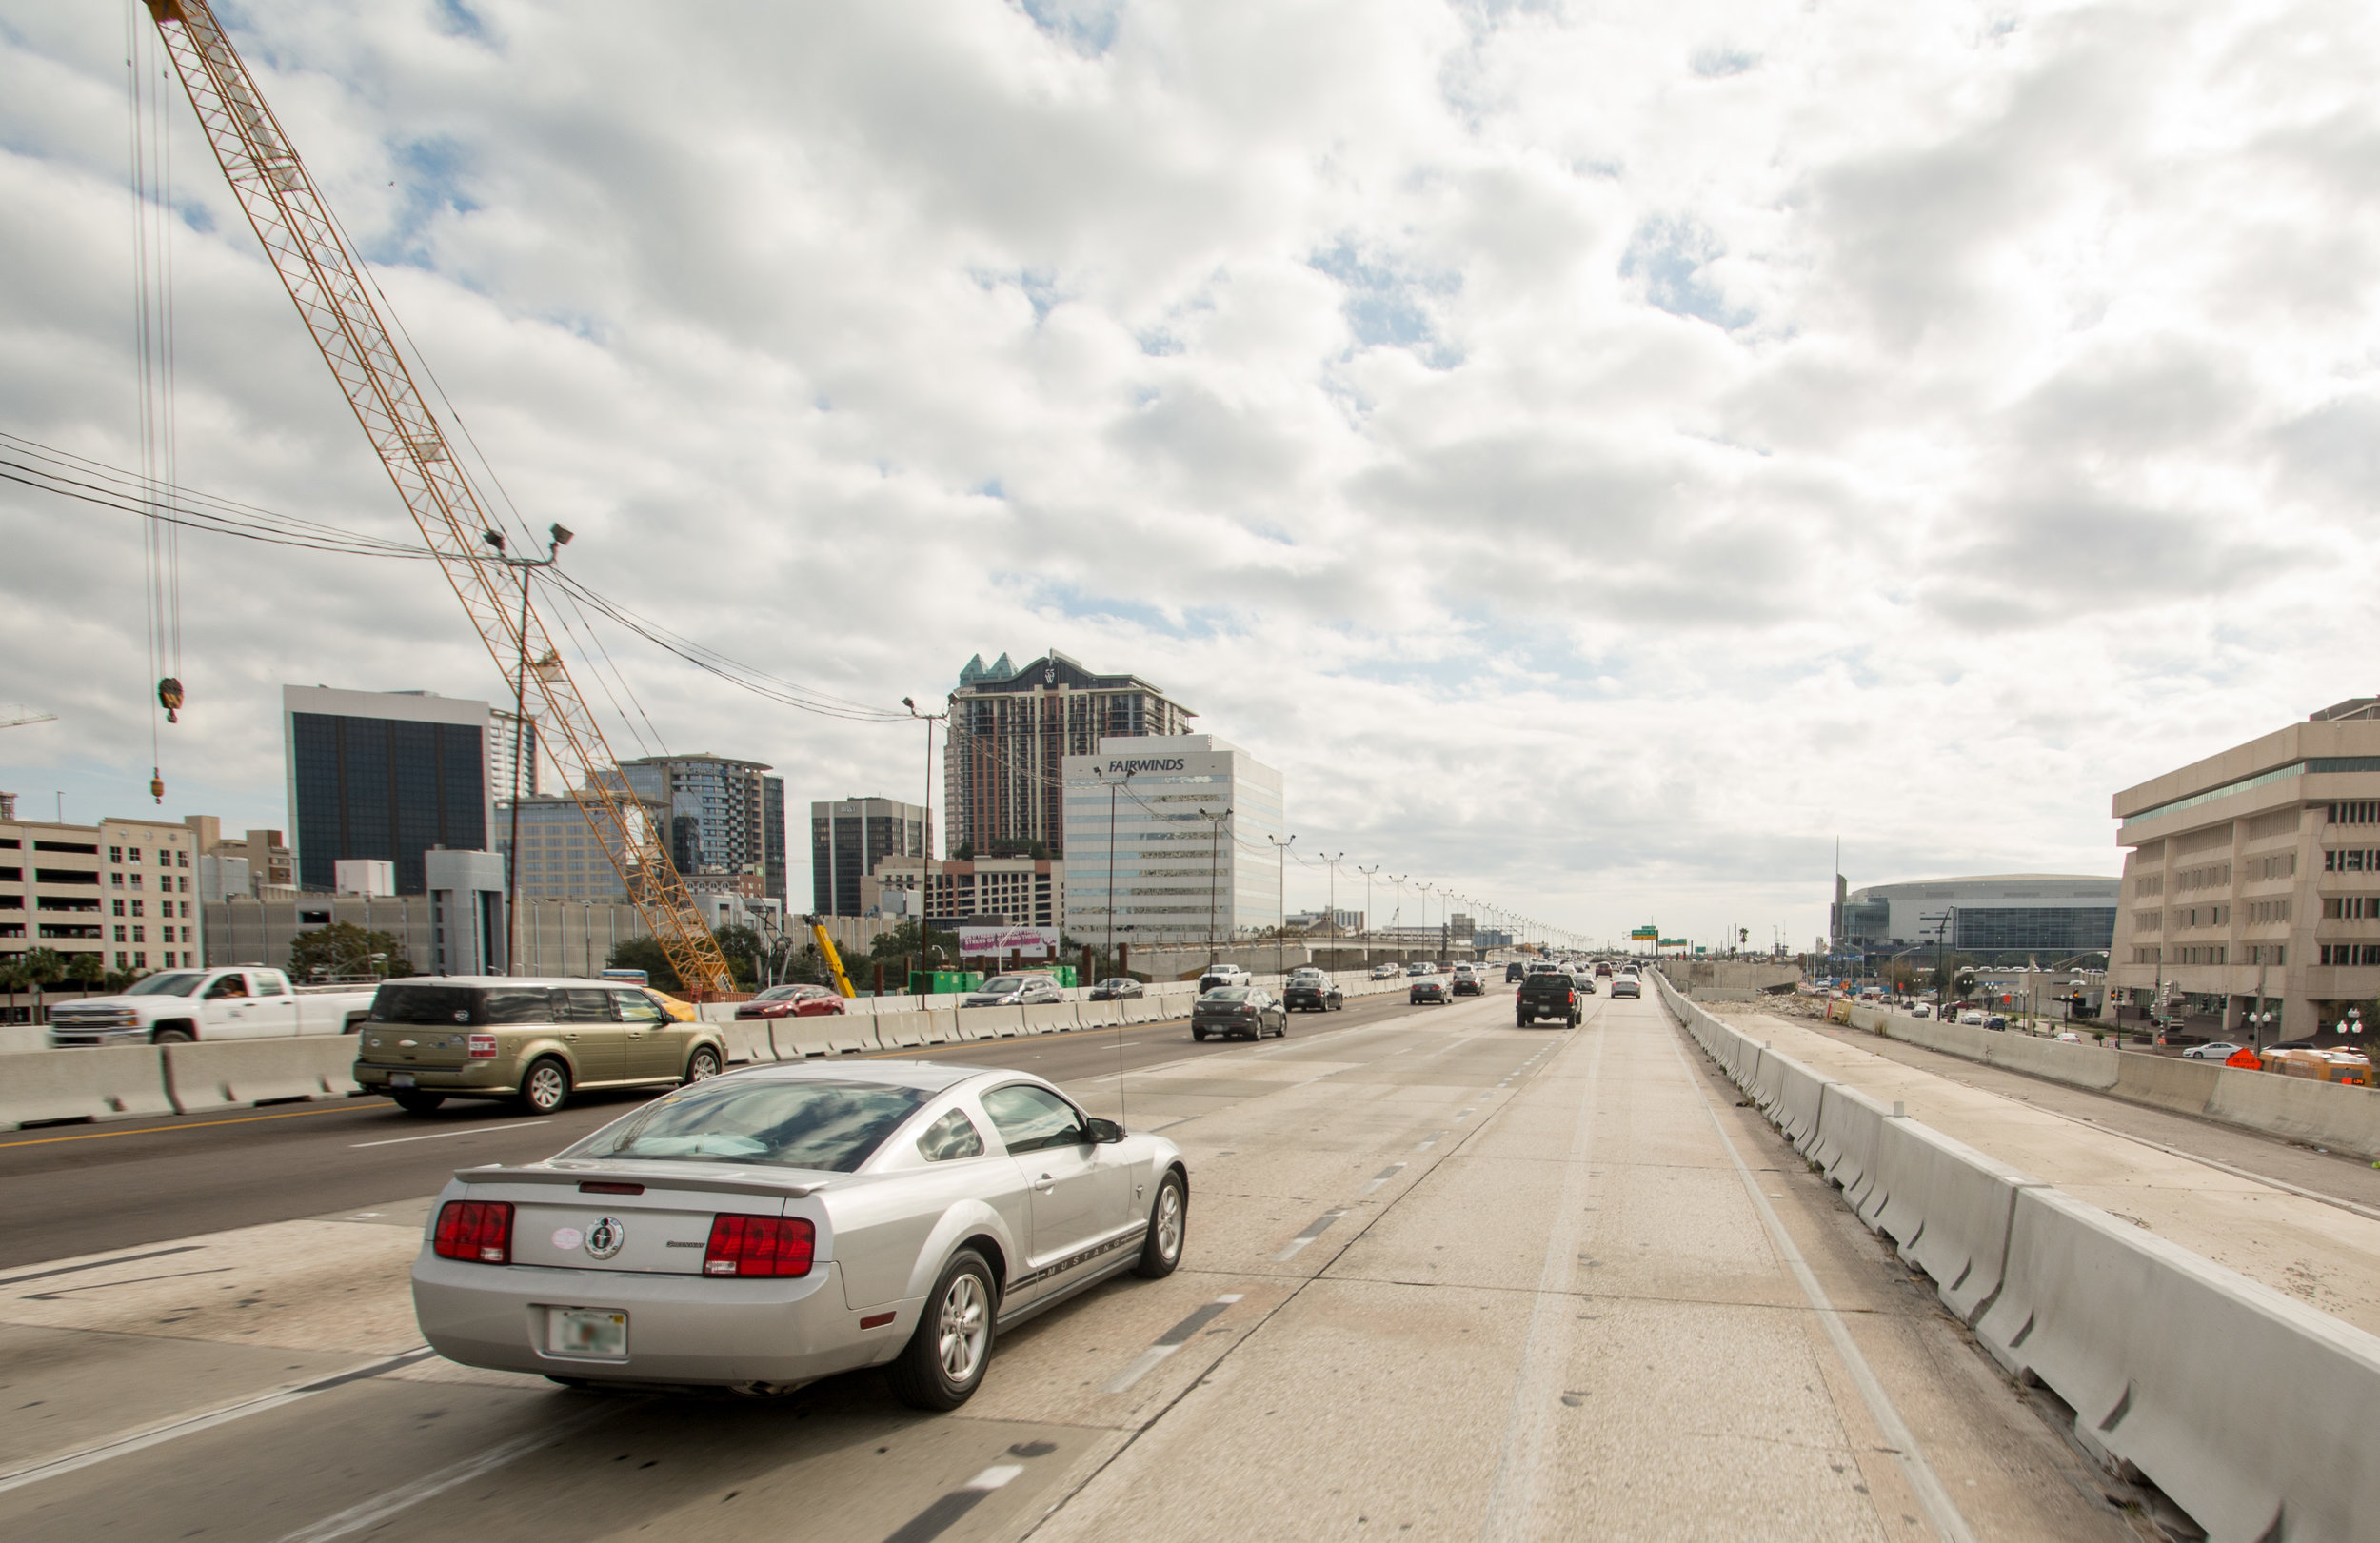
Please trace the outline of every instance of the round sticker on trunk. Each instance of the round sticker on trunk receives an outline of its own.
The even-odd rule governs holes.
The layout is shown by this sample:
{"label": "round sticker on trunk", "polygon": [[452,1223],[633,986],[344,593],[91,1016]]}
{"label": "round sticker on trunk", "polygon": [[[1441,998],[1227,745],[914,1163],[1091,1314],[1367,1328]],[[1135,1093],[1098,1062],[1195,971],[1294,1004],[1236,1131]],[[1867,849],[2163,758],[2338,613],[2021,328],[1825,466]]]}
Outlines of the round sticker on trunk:
{"label": "round sticker on trunk", "polygon": [[551,1239],[553,1245],[557,1250],[565,1251],[575,1250],[580,1247],[584,1239],[581,1231],[577,1228],[565,1226],[555,1230]]}

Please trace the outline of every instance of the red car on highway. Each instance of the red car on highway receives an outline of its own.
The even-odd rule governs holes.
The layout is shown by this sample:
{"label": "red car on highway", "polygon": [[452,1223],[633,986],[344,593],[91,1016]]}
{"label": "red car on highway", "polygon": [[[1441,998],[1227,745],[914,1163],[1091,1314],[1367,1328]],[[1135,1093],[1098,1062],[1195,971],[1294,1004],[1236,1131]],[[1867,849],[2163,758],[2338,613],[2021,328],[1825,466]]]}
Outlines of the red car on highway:
{"label": "red car on highway", "polygon": [[770,988],[737,1005],[735,1016],[738,1020],[767,1019],[790,1016],[798,1017],[842,1015],[846,1011],[843,998],[832,987],[811,984],[796,984]]}

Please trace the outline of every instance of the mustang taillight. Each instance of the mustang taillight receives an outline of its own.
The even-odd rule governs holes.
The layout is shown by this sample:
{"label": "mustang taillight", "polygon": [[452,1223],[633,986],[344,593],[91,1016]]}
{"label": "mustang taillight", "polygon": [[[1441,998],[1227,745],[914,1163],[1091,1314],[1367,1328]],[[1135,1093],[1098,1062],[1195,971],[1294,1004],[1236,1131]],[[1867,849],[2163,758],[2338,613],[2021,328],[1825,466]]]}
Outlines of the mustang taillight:
{"label": "mustang taillight", "polygon": [[473,1262],[507,1264],[514,1208],[510,1202],[457,1200],[448,1202],[442,1208],[433,1239],[434,1253],[439,1256]]}
{"label": "mustang taillight", "polygon": [[470,1034],[468,1038],[468,1058],[495,1058],[498,1054],[498,1038],[492,1034]]}
{"label": "mustang taillight", "polygon": [[808,1218],[729,1214],[715,1216],[702,1268],[706,1276],[806,1276],[813,1266],[816,1226]]}

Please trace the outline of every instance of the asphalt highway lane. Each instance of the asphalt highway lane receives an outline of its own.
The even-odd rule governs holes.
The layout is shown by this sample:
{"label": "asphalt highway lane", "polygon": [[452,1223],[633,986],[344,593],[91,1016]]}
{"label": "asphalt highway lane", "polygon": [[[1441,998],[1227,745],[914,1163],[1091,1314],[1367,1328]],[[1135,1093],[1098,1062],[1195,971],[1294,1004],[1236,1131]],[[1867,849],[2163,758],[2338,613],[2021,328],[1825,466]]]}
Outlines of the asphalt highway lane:
{"label": "asphalt highway lane", "polygon": [[[0,1273],[0,1533],[21,1539],[233,1537],[319,1543],[344,1537],[873,1539],[1458,1537],[2134,1537],[2099,1483],[1814,1175],[1696,1057],[1656,1002],[1597,1000],[1584,1028],[1515,1029],[1501,993],[1420,1011],[1398,1001],[1295,1022],[1289,1040],[1200,1047],[1121,1030],[1131,1119],[1181,1144],[1194,1178],[1185,1264],[1166,1281],[1114,1280],[1004,1336],[978,1397],[950,1416],[902,1409],[873,1373],[828,1379],[781,1400],[595,1396],[419,1357],[404,1282],[430,1187],[370,1217],[306,1216]],[[1094,1108],[1114,1089],[1115,1044],[1074,1036],[969,1049],[1015,1060],[1036,1053]],[[374,1173],[396,1178],[414,1158],[363,1147]]]}
{"label": "asphalt highway lane", "polygon": [[[187,1236],[359,1208],[436,1191],[455,1168],[482,1163],[528,1161],[549,1156],[653,1096],[649,1093],[584,1094],[558,1115],[537,1119],[509,1104],[452,1100],[429,1117],[409,1116],[382,1097],[167,1118],[31,1129],[0,1135],[0,1270]],[[1186,1019],[902,1052],[899,1058],[1016,1068],[1063,1082],[1193,1058],[1246,1055],[1247,1041],[1192,1041]],[[1444,1010],[1409,1007],[1398,994],[1355,999],[1340,1013],[1292,1015],[1291,1040],[1367,1025],[1391,1016]]]}

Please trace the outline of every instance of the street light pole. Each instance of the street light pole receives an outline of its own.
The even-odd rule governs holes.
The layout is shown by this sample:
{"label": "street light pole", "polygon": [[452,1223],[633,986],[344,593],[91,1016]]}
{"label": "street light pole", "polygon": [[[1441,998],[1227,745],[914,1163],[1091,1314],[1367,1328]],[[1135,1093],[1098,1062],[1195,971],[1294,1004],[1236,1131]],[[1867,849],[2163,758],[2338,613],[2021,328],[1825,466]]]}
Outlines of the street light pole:
{"label": "street light pole", "polygon": [[1363,935],[1364,963],[1367,971],[1372,963],[1369,958],[1371,925],[1374,916],[1372,905],[1372,880],[1382,865],[1377,862],[1369,867],[1359,866],[1358,871],[1363,874],[1365,880],[1366,904],[1364,914]]}
{"label": "street light pole", "polygon": [[520,868],[520,804],[523,794],[523,762],[528,746],[526,709],[526,683],[530,570],[554,565],[561,547],[569,544],[575,533],[556,522],[549,525],[549,551],[545,559],[515,558],[506,553],[506,538],[499,531],[484,528],[481,541],[496,552],[496,561],[518,571],[520,582],[520,609],[517,634],[516,703],[512,726],[511,790],[507,849],[506,975],[516,974],[519,938],[518,914],[518,883]]}
{"label": "street light pole", "polygon": [[1109,781],[1101,768],[1094,768],[1094,776],[1109,786],[1111,797],[1111,816],[1107,846],[1106,916],[1107,920],[1106,960],[1108,970],[1113,973],[1115,955],[1115,848],[1118,795],[1133,775],[1128,768],[1118,781]]}
{"label": "street light pole", "polygon": [[[930,904],[932,846],[931,789],[933,724],[939,720],[946,720],[950,715],[948,711],[939,715],[920,713],[911,698],[905,697],[901,701],[912,717],[922,722],[925,728],[924,778],[921,823],[921,878],[918,895],[919,956],[928,986],[933,974],[931,950],[928,945],[929,928],[927,915]],[[921,1006],[925,994],[921,993]]]}
{"label": "street light pole", "polygon": [[1276,931],[1277,952],[1277,979],[1285,975],[1285,861],[1290,844],[1296,840],[1294,834],[1285,838],[1275,838],[1268,832],[1266,838],[1277,849],[1277,917]]}
{"label": "street light pole", "polygon": [[1327,935],[1332,940],[1332,950],[1334,965],[1337,961],[1339,930],[1336,913],[1336,868],[1345,855],[1343,850],[1336,855],[1317,854],[1328,868],[1330,873],[1326,920]]}

